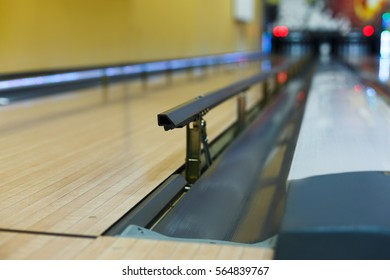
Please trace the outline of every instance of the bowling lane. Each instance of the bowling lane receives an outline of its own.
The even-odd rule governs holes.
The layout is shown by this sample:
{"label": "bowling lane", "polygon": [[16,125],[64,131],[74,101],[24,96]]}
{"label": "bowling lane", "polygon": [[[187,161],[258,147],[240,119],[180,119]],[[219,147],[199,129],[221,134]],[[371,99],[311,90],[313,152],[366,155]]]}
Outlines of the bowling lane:
{"label": "bowling lane", "polygon": [[[184,163],[185,129],[164,132],[162,128],[157,126],[156,114],[197,96],[225,86],[237,80],[259,72],[260,65],[256,62],[247,67],[233,67],[229,70],[216,68],[209,76],[199,75],[190,79],[185,75],[174,77],[172,85],[166,85],[163,77],[152,79],[147,86],[137,81],[111,85],[107,88],[92,88],[0,107],[0,178],[0,229],[85,235],[97,236],[101,234],[180,166]],[[210,112],[206,117],[211,140],[221,131],[234,122],[236,113],[236,102],[232,100]],[[249,93],[249,107],[260,97],[260,87],[254,87]]]}

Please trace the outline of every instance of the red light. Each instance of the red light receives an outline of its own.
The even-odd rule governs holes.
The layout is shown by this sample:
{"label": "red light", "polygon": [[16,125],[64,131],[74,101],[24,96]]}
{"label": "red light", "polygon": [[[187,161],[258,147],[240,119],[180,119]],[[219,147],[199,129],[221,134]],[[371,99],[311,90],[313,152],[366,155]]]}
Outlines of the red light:
{"label": "red light", "polygon": [[281,73],[277,73],[277,81],[279,84],[283,84],[287,81],[288,77],[287,73],[285,72],[279,72]]}
{"label": "red light", "polygon": [[274,27],[273,31],[273,35],[276,37],[286,37],[288,35],[288,31],[289,32],[287,27],[285,26],[277,26],[275,27]]}
{"label": "red light", "polygon": [[363,27],[362,31],[364,36],[369,37],[373,35],[375,31],[374,27],[370,25],[366,25],[368,26]]}
{"label": "red light", "polygon": [[298,102],[302,102],[305,98],[305,92],[301,91],[302,92],[299,92],[296,98]]}
{"label": "red light", "polygon": [[358,84],[354,85],[354,91],[358,93],[362,91],[364,88],[362,85]]}

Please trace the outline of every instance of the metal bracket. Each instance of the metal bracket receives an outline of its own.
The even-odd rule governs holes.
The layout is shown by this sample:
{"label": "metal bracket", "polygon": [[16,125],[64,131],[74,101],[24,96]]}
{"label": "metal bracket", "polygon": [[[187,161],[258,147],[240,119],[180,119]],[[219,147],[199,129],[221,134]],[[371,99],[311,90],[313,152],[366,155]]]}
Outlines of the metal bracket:
{"label": "metal bracket", "polygon": [[267,80],[266,79],[263,83],[263,87],[262,92],[263,94],[262,99],[259,104],[260,104],[261,108],[265,106],[269,101],[270,97],[270,93],[271,89],[270,82]]}
{"label": "metal bracket", "polygon": [[186,126],[186,135],[187,139],[186,148],[186,180],[191,184],[195,182],[200,176],[201,168],[201,145],[203,145],[206,161],[207,166],[211,166],[212,161],[208,142],[208,138],[206,130],[206,121],[201,116],[208,112],[204,112],[198,115],[195,121],[192,122]]}
{"label": "metal bracket", "polygon": [[237,100],[237,125],[238,123],[237,131],[238,133],[242,131],[244,129],[246,122],[246,94],[244,90],[243,92],[238,95]]}
{"label": "metal bracket", "polygon": [[187,139],[186,148],[186,178],[189,183],[193,183],[197,180],[200,175],[200,166],[201,162],[200,158],[201,154],[201,137],[200,128],[201,124],[200,118],[199,118],[186,126],[186,141]]}
{"label": "metal bracket", "polygon": [[206,128],[206,122],[202,117],[201,122],[201,137],[204,151],[205,155],[206,161],[207,166],[209,167],[212,163],[211,155],[209,146],[207,133]]}

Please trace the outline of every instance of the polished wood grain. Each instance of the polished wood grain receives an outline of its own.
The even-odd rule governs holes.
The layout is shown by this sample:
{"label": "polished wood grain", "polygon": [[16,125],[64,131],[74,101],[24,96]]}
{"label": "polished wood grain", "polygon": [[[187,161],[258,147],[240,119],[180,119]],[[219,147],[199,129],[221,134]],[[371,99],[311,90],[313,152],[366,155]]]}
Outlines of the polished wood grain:
{"label": "polished wood grain", "polygon": [[[168,86],[163,77],[152,79],[146,86],[137,81],[111,85],[107,88],[97,87],[23,102],[0,108],[0,228],[41,232],[89,235],[99,236],[179,167],[184,163],[185,151],[185,129],[180,129],[166,132],[157,125],[156,114],[197,96],[220,88],[259,71],[259,65],[253,64],[247,67],[242,66],[228,70],[220,69],[211,74],[190,79],[185,75],[174,79]],[[236,101],[232,100],[207,114],[209,135],[212,139],[235,120],[236,112]],[[256,87],[249,93],[248,106],[260,95],[260,89]]]}
{"label": "polished wood grain", "polygon": [[25,234],[18,233],[2,232],[0,230],[0,260],[8,260],[12,259],[17,260],[25,260],[38,259],[42,260],[55,259],[72,259],[85,250],[93,243],[94,239],[63,237],[51,235]]}
{"label": "polished wood grain", "polygon": [[273,250],[269,249],[245,246],[227,245],[165,241],[148,239],[135,239],[111,237],[99,237],[95,239],[70,237],[62,237],[51,235],[27,234],[20,233],[0,232],[0,259],[5,260],[9,259],[20,260],[57,260],[66,259],[93,260],[97,259],[104,260],[143,259],[147,260],[194,259],[202,260],[221,259],[241,259],[245,260],[252,259],[272,259],[273,255]]}
{"label": "polished wood grain", "polygon": [[[179,242],[145,239],[137,239],[106,237],[99,237],[94,243],[81,253],[76,256],[77,259],[88,259],[92,258],[101,259],[140,259],[155,260],[162,259],[166,260],[175,259],[204,260],[227,259],[272,259],[274,250],[263,248],[244,246],[198,243]],[[99,249],[99,254],[94,253]],[[100,246],[102,242],[105,246]]]}

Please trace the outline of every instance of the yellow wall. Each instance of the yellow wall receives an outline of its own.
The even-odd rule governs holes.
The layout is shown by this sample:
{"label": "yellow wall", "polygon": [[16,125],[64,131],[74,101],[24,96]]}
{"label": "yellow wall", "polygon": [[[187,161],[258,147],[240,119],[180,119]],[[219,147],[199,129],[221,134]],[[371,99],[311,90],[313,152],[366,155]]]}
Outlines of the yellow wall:
{"label": "yellow wall", "polygon": [[119,63],[141,60],[150,60],[238,51],[250,51],[259,49],[260,27],[260,0],[256,0],[256,22],[245,24],[235,22],[232,15],[232,0],[226,0],[0,0],[0,73],[18,72],[22,71]]}

